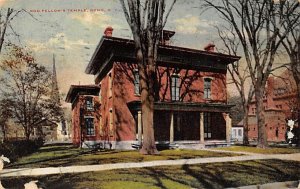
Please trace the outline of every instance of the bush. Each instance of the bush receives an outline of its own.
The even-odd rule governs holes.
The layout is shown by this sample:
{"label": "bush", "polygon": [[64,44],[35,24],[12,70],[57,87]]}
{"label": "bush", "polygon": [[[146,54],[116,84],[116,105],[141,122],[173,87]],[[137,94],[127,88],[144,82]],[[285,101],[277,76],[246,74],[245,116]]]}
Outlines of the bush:
{"label": "bush", "polygon": [[17,160],[19,158],[27,155],[32,153],[36,151],[42,146],[44,142],[42,138],[37,138],[39,139],[29,140],[25,140],[9,141],[5,141],[2,143],[0,143],[0,155],[2,155],[3,153],[4,156],[9,158],[11,162],[13,162]]}

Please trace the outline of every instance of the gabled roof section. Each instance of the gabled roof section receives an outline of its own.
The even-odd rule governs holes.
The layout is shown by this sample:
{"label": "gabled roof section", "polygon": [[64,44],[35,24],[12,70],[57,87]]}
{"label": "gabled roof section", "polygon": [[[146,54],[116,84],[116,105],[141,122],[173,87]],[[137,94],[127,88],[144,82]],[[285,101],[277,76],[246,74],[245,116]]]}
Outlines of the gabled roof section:
{"label": "gabled roof section", "polygon": [[96,85],[71,85],[71,86],[66,97],[65,101],[71,103],[72,103],[77,96],[78,95],[92,95],[97,96],[99,95],[100,87]]}
{"label": "gabled roof section", "polygon": [[[227,65],[236,61],[241,58],[237,56],[233,56],[215,52],[210,52],[206,51],[167,45],[160,45],[158,50],[157,65],[174,67],[178,67],[192,69],[198,69],[210,71],[216,71],[214,70],[222,71],[226,71]],[[84,73],[96,75],[98,79],[102,77],[109,71],[112,66],[112,62],[116,61],[123,62],[135,62],[135,50],[134,41],[129,39],[120,38],[114,37],[107,37],[103,36],[100,41]]]}

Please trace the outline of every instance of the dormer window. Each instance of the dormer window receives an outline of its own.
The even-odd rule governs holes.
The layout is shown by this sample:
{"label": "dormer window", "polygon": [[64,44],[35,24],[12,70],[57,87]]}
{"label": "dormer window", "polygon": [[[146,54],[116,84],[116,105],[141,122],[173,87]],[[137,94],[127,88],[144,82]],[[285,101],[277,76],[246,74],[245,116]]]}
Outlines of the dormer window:
{"label": "dormer window", "polygon": [[139,95],[140,93],[140,89],[139,78],[139,74],[138,69],[135,69],[133,73],[134,75],[134,93],[135,95]]}
{"label": "dormer window", "polygon": [[86,96],[86,109],[92,111],[90,110],[94,110],[93,103],[93,97],[88,96],[87,98]]}
{"label": "dormer window", "polygon": [[180,79],[178,74],[173,74],[171,77],[171,97],[172,101],[179,101],[180,97]]}
{"label": "dormer window", "polygon": [[211,83],[212,79],[210,78],[204,78],[204,98],[207,99],[211,99]]}

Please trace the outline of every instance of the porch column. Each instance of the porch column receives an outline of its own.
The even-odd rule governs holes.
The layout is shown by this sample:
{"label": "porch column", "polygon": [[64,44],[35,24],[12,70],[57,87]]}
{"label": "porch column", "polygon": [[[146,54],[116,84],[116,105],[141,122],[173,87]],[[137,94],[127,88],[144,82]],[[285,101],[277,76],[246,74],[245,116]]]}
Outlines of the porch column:
{"label": "porch column", "polygon": [[142,144],[142,112],[140,111],[138,111],[138,144]]}
{"label": "porch column", "polygon": [[226,139],[227,143],[230,143],[231,141],[231,135],[232,121],[228,113],[225,114],[226,128]]}
{"label": "porch column", "polygon": [[200,112],[200,143],[204,143],[204,113],[202,112]]}
{"label": "porch column", "polygon": [[174,116],[172,111],[170,114],[171,118],[170,123],[170,143],[173,143],[174,141]]}

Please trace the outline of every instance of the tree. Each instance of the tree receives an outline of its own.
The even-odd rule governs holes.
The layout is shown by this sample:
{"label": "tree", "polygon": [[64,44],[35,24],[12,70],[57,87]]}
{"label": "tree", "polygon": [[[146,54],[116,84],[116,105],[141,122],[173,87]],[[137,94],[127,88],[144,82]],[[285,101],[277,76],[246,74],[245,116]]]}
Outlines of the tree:
{"label": "tree", "polygon": [[2,133],[3,139],[5,142],[6,138],[6,134],[7,134],[6,132],[8,128],[7,127],[7,121],[12,117],[12,113],[10,105],[11,102],[5,98],[4,98],[0,100],[0,129]]}
{"label": "tree", "polygon": [[[239,94],[239,98],[229,99],[229,103],[231,101],[236,104],[232,111],[233,116],[241,115],[237,112],[242,110],[243,116],[242,121],[243,119],[243,145],[249,145],[248,130],[248,122],[249,104],[253,97],[254,91],[252,85],[250,87],[247,92],[247,84],[249,77],[249,73],[247,65],[244,68],[240,60],[228,65],[227,69],[230,75],[232,82],[235,86]],[[226,26],[222,26],[222,28],[215,26],[218,31],[218,35],[223,43],[225,47],[224,52],[231,55],[238,56],[238,51],[240,44],[234,31],[232,27],[228,28]],[[241,104],[238,103],[234,100],[240,101]]]}
{"label": "tree", "polygon": [[266,82],[272,70],[272,68],[276,54],[281,43],[294,26],[295,22],[290,23],[289,27],[282,27],[283,25],[295,10],[299,9],[299,1],[279,1],[279,3],[269,0],[256,0],[252,1],[244,0],[204,0],[203,7],[207,10],[213,9],[213,10],[217,11],[222,18],[228,25],[232,27],[241,44],[243,52],[248,68],[255,95],[257,123],[258,127],[258,143],[257,147],[263,148],[268,147],[265,126],[263,100]]}
{"label": "tree", "polygon": [[55,121],[59,118],[60,107],[51,97],[50,99],[52,81],[51,76],[44,66],[38,65],[35,61],[34,57],[27,51],[15,45],[10,45],[10,52],[6,55],[5,59],[0,66],[4,73],[1,81],[3,86],[2,91],[5,95],[5,100],[11,103],[6,105],[11,109],[12,115],[16,122],[20,124],[24,128],[26,139],[29,139],[34,129],[40,126],[40,123],[46,120]]}
{"label": "tree", "polygon": [[138,65],[140,84],[142,113],[143,129],[143,140],[142,147],[140,151],[143,154],[157,154],[158,152],[156,148],[154,136],[153,116],[154,114],[154,96],[155,98],[154,84],[156,79],[156,75],[155,71],[156,67],[157,51],[161,36],[162,31],[166,23],[168,17],[176,1],[174,0],[173,1],[168,11],[165,12],[166,3],[165,0],[145,0],[143,4],[140,0],[127,0],[127,7],[124,0],[120,0],[125,17],[131,29],[133,36],[135,47],[136,61]]}
{"label": "tree", "polygon": [[[300,10],[298,9],[299,10],[295,10],[283,25],[283,27],[287,28],[288,27],[293,27],[282,42],[284,49],[285,47],[286,53],[287,53],[290,60],[290,68],[292,72],[294,80],[295,80],[296,84],[296,89],[297,97],[296,95],[297,100],[296,105],[296,112],[298,121],[299,123],[300,117],[300,19],[299,21],[300,14]],[[300,142],[298,145],[300,146]],[[300,138],[300,136],[297,137]]]}

